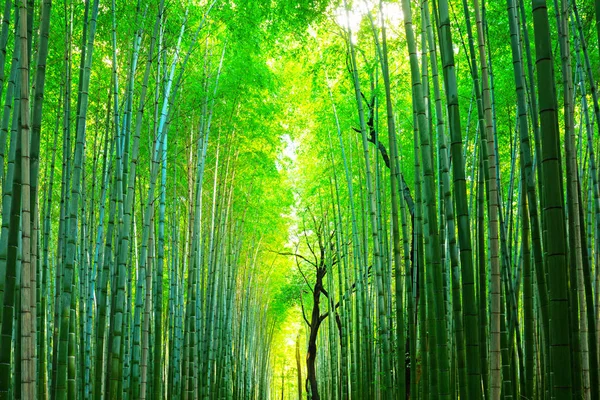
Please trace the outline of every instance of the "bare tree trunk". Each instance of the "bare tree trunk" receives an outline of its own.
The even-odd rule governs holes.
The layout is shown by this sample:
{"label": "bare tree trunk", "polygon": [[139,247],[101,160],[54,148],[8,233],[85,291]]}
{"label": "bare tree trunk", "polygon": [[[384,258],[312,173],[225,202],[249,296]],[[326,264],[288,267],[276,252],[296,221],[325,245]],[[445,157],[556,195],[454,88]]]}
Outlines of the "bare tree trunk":
{"label": "bare tree trunk", "polygon": [[320,295],[323,288],[323,283],[324,269],[317,270],[316,281],[313,291],[313,306],[310,324],[310,330],[307,357],[307,392],[310,392],[312,400],[320,400],[316,375],[316,365],[315,367],[317,347],[316,344],[319,327],[321,323],[320,309],[319,308]]}

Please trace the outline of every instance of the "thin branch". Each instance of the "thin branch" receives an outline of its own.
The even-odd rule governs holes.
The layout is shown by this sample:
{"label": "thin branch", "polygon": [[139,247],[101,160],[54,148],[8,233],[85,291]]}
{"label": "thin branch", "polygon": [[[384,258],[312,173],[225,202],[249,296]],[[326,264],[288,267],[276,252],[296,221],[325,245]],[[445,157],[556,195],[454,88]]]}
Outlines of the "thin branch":
{"label": "thin branch", "polygon": [[299,296],[300,298],[301,307],[303,318],[309,327],[310,328],[312,328],[311,324],[307,318],[305,313],[305,309],[304,307],[302,294],[301,292]]}
{"label": "thin branch", "polygon": [[313,262],[307,259],[307,258],[300,254],[293,252],[281,252],[267,249],[267,251],[269,251],[275,253],[279,255],[286,256],[293,256],[301,259],[317,268],[317,265]]}
{"label": "thin branch", "polygon": [[[318,259],[306,235],[305,234],[306,243],[309,250],[313,256],[315,261],[311,264],[316,268],[318,268]],[[306,224],[303,217],[303,229],[305,233],[306,231]]]}
{"label": "thin branch", "polygon": [[[368,110],[368,119],[367,124],[368,134],[367,141],[374,144],[381,155],[385,165],[389,170],[391,166],[389,155],[385,146],[376,135],[374,123],[374,114],[375,96],[373,96],[371,101],[367,101],[365,96],[361,91],[361,95],[365,100]],[[414,201],[410,192],[410,189],[404,178],[404,176],[401,171],[398,178],[401,192],[406,203],[411,217],[414,216]],[[361,134],[361,130],[353,127],[352,129]]]}
{"label": "thin branch", "polygon": [[297,266],[297,267],[306,284],[313,294],[314,294],[314,291],[308,280],[306,276],[302,270],[299,263],[298,258],[298,257],[295,258]]}
{"label": "thin branch", "polygon": [[[348,298],[346,297],[354,293],[358,282],[354,282],[347,292],[344,294],[343,299]],[[320,323],[329,316],[330,312],[329,310],[328,312],[324,314],[319,317],[319,321]],[[339,308],[341,304],[341,300],[340,300],[333,306],[333,310],[335,311]],[[372,264],[368,269],[367,273],[367,277],[371,276]],[[329,298],[327,293],[326,297]],[[324,289],[322,289],[323,293]]]}

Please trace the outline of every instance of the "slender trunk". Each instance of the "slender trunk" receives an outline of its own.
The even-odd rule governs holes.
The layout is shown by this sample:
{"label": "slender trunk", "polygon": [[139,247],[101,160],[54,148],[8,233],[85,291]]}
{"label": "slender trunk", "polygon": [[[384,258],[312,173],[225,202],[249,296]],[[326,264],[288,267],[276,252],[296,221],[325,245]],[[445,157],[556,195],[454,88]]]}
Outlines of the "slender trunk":
{"label": "slender trunk", "polygon": [[538,98],[540,107],[542,175],[543,218],[548,228],[543,234],[544,248],[554,250],[547,253],[544,264],[548,273],[548,281],[550,309],[549,329],[550,369],[550,386],[552,395],[558,398],[571,398],[573,394],[571,366],[571,340],[569,330],[563,327],[569,326],[568,267],[562,171],[561,166],[560,141],[558,129],[557,97],[554,82],[554,70],[547,5],[545,0],[532,0],[538,79]]}

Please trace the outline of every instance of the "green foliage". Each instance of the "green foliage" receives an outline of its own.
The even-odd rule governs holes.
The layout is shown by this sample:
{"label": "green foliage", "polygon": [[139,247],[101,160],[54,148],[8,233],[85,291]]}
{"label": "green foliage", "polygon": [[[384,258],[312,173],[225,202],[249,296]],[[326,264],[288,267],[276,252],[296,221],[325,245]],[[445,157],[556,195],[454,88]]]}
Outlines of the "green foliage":
{"label": "green foliage", "polygon": [[[327,235],[320,309],[323,320],[317,337],[317,376],[324,398],[384,398],[402,385],[396,377],[404,367],[403,337],[411,366],[412,388],[431,398],[439,394],[438,378],[451,375],[448,398],[464,394],[462,349],[472,344],[473,321],[480,321],[479,337],[491,335],[489,302],[500,302],[500,293],[491,293],[490,248],[500,248],[503,333],[504,372],[487,371],[488,348],[482,348],[482,370],[471,373],[471,387],[488,389],[489,375],[504,382],[503,390],[529,399],[559,388],[539,371],[556,372],[559,363],[572,366],[575,390],[598,393],[584,382],[591,374],[576,342],[589,342],[592,353],[595,332],[583,333],[585,311],[592,326],[598,306],[598,205],[589,154],[596,144],[596,120],[588,147],[584,114],[593,115],[593,90],[599,65],[597,12],[592,1],[571,2],[568,16],[570,50],[562,60],[553,2],[534,1],[548,7],[548,21],[528,2],[515,23],[520,36],[513,47],[506,2],[478,2],[484,17],[484,51],[488,61],[493,140],[497,148],[499,197],[490,199],[489,177],[480,167],[482,110],[475,96],[465,10],[461,1],[404,1],[412,11],[413,23],[406,26],[400,1],[258,0],[196,0],[187,5],[169,2],[113,2],[100,2],[90,70],[80,68],[89,37],[92,1],[52,4],[41,125],[38,192],[30,191],[39,225],[24,229],[16,224],[28,211],[22,209],[15,144],[26,129],[20,126],[20,103],[9,98],[12,58],[21,42],[15,21],[20,6],[32,15],[30,66],[16,70],[12,78],[28,85],[33,110],[38,55],[45,52],[40,35],[42,2],[7,2],[6,36],[0,35],[0,55],[5,55],[0,94],[7,125],[1,128],[2,232],[0,238],[0,313],[16,317],[2,323],[4,358],[12,357],[0,380],[0,397],[17,398],[21,388],[21,346],[37,358],[39,398],[67,396],[86,398],[110,390],[114,398],[134,398],[140,389],[147,398],[184,398],[195,390],[200,398],[263,398],[296,395],[296,341],[300,342],[302,365],[306,364],[308,328],[301,310],[310,318],[317,270],[309,261],[317,257],[319,225]],[[589,110],[585,111],[577,81],[572,92],[576,174],[567,175],[565,90],[560,80],[570,60],[571,74],[577,77],[573,6],[577,4],[594,82],[584,75]],[[22,288],[12,273],[21,269],[23,234],[36,254],[36,337],[14,329],[30,317],[20,310]],[[417,207],[405,212],[401,241],[394,245],[390,171],[383,160],[395,135],[404,191],[396,193],[406,206],[406,192]],[[516,47],[522,59],[525,135],[519,129],[513,69]],[[389,132],[382,58],[380,10],[385,21],[390,100],[397,132]],[[424,53],[422,5],[430,8],[437,59]],[[573,203],[567,187],[580,188],[581,226],[568,225],[577,219],[552,213]],[[453,150],[447,165],[439,151],[438,120],[450,146],[463,145],[464,164]],[[441,113],[436,109],[431,62],[439,69]],[[560,275],[547,265],[557,245],[563,250]],[[541,138],[535,137],[533,122],[542,120],[554,106],[555,124],[544,120]],[[562,309],[546,308],[543,278],[549,276],[551,297]],[[449,77],[442,51],[452,52],[456,81]],[[533,101],[548,89],[541,115],[532,115]],[[365,122],[362,128],[354,85],[360,85]],[[539,76],[529,76],[527,54],[534,59],[543,51],[549,56],[530,66]],[[554,326],[568,326],[572,330],[559,332],[562,352],[556,353]],[[522,379],[526,370],[529,393],[508,378],[507,373]],[[522,147],[527,138],[535,168],[530,171]],[[465,1],[476,34],[475,1]],[[447,343],[424,344],[436,340],[436,332],[449,333]],[[141,35],[136,69],[132,65],[137,35]],[[502,221],[494,221],[494,202],[499,202]],[[532,54],[526,52],[524,30],[528,29]],[[557,240],[553,236],[564,221],[565,233]],[[156,143],[166,137],[165,158]],[[115,22],[116,50],[113,63],[113,18]],[[541,167],[541,159],[554,164],[550,171]],[[133,154],[136,133],[139,137],[139,153]],[[449,25],[436,27],[443,13]],[[439,245],[431,245],[437,231],[441,232]],[[475,272],[468,296],[464,286]],[[466,332],[456,333],[463,316]],[[449,358],[438,352],[447,345]],[[481,210],[474,195],[481,193]],[[531,185],[520,185],[522,175]]]}

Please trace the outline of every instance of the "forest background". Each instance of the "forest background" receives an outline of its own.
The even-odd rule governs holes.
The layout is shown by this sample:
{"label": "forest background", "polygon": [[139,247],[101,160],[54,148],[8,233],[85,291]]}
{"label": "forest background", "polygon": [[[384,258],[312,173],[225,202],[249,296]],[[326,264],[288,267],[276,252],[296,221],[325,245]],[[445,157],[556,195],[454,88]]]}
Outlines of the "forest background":
{"label": "forest background", "polygon": [[5,0],[0,28],[0,184],[2,191],[0,246],[0,399],[266,398],[357,399],[424,398],[600,398],[600,192],[597,162],[600,110],[596,86],[600,75],[600,1],[437,0],[403,1],[249,0],[137,1]]}

